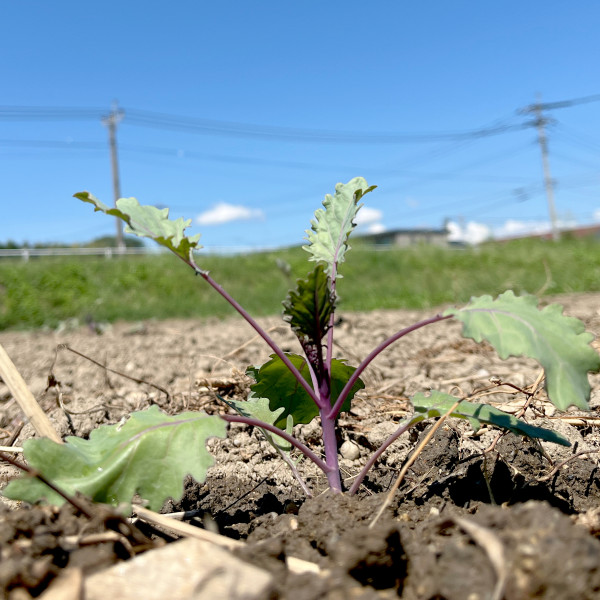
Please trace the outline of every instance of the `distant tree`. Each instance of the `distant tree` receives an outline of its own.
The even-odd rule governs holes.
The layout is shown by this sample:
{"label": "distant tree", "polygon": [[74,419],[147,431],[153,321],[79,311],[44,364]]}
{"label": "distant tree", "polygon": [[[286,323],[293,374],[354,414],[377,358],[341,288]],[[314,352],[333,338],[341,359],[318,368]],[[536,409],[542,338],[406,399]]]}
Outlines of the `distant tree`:
{"label": "distant tree", "polygon": [[22,247],[22,246],[14,241],[9,239],[5,242],[0,242],[0,248],[5,249],[18,249]]}
{"label": "distant tree", "polygon": [[68,247],[68,244],[63,243],[59,242],[37,242],[31,247],[36,248],[61,248]]}
{"label": "distant tree", "polygon": [[[88,247],[97,248],[110,247],[112,248],[117,246],[116,236],[103,236],[93,240],[88,243],[82,245]],[[129,236],[125,236],[124,239],[125,245],[128,247],[144,247],[145,244],[141,240]]]}

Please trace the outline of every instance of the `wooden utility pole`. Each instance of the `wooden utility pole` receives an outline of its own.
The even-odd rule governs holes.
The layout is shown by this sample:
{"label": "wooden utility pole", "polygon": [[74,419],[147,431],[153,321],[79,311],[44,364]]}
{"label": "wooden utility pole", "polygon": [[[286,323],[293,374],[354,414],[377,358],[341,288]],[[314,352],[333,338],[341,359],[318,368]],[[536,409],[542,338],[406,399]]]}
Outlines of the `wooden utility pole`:
{"label": "wooden utility pole", "polygon": [[542,113],[544,106],[541,102],[541,99],[538,95],[538,101],[532,105],[523,110],[523,112],[536,115],[533,124],[537,129],[538,135],[538,140],[541,151],[544,181],[551,224],[553,241],[558,241],[560,238],[560,232],[558,226],[554,198],[554,182],[551,175],[548,157],[548,147],[545,126],[550,120],[544,117]]}
{"label": "wooden utility pole", "polygon": [[536,118],[535,122],[538,133],[538,139],[541,151],[544,177],[544,181],[552,230],[552,239],[557,242],[560,238],[560,232],[558,228],[554,197],[554,182],[551,176],[548,155],[548,150],[547,139],[545,131],[545,126],[548,121],[542,114],[542,108],[538,98],[538,102],[534,105],[534,109]]}
{"label": "wooden utility pole", "polygon": [[531,124],[537,128],[538,134],[538,140],[541,148],[545,187],[548,201],[549,212],[552,225],[552,236],[555,241],[560,239],[560,232],[558,228],[554,200],[554,183],[551,177],[548,156],[548,148],[545,127],[551,120],[542,115],[542,110],[551,110],[570,107],[581,104],[600,101],[600,94],[560,101],[547,103],[542,103],[540,95],[538,94],[537,102],[519,111],[521,113],[535,115],[535,119]]}
{"label": "wooden utility pole", "polygon": [[[116,202],[121,196],[116,136],[116,131],[118,123],[124,118],[124,111],[118,108],[118,102],[114,101],[112,107],[111,113],[102,119],[103,124],[107,125],[109,136],[109,143],[111,155],[111,162],[113,186],[114,203],[116,208]],[[118,251],[124,250],[125,246],[123,234],[122,221],[116,216],[116,242]]]}

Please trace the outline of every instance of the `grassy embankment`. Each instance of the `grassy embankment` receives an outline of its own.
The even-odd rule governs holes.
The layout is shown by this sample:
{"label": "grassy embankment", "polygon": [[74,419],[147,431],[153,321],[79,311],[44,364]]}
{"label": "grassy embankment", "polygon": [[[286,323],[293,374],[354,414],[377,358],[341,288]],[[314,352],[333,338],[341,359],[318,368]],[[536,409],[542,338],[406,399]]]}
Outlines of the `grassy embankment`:
{"label": "grassy embankment", "polygon": [[[522,292],[553,294],[568,292],[600,291],[600,243],[593,241],[565,240],[557,244],[532,239],[504,244],[492,244],[476,249],[442,249],[425,246],[376,252],[362,248],[357,241],[342,267],[343,278],[338,285],[340,310],[369,310],[379,308],[422,308],[467,301],[471,295],[496,294],[507,289]],[[96,321],[131,320],[176,317],[223,317],[233,313],[221,297],[171,254],[155,257],[127,257],[109,260],[94,257],[33,259],[26,263],[18,259],[0,259],[0,329],[54,326],[62,320],[73,317],[83,319],[88,315]],[[198,261],[205,268],[254,315],[277,314],[281,309],[281,303],[292,284],[275,264],[278,257],[291,265],[293,279],[306,275],[311,268],[306,261],[307,254],[299,249],[232,257],[207,257]]]}

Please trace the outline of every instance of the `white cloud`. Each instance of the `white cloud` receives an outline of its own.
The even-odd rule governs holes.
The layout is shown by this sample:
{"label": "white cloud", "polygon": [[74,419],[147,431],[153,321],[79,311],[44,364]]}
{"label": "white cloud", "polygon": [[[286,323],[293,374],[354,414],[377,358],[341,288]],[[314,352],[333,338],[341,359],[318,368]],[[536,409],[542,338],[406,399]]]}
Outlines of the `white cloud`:
{"label": "white cloud", "polygon": [[593,217],[594,221],[600,221],[600,209],[596,209],[593,213]]}
{"label": "white cloud", "polygon": [[[491,238],[500,239],[523,237],[530,235],[546,234],[552,231],[550,222],[541,220],[537,221],[522,221],[514,219],[510,219],[493,229],[484,224],[471,221],[464,226],[452,221],[448,223],[449,237],[449,241],[458,241],[470,244],[478,244]],[[576,221],[571,219],[558,220],[557,225],[559,229],[570,229],[577,225]],[[600,209],[597,214],[600,221]]]}
{"label": "white cloud", "polygon": [[355,221],[360,230],[367,233],[372,234],[380,233],[386,230],[386,228],[381,222],[384,213],[381,210],[366,206],[363,206],[358,212]]}
{"label": "white cloud", "polygon": [[484,224],[471,221],[464,226],[450,220],[447,225],[449,232],[449,241],[465,243],[475,245],[487,240],[491,237],[491,231],[489,227]]}
{"label": "white cloud", "polygon": [[515,237],[530,234],[541,234],[551,231],[551,226],[549,222],[545,221],[521,221],[512,219],[508,219],[504,224],[499,227],[495,228],[495,236],[499,238],[508,237]]}
{"label": "white cloud", "polygon": [[264,212],[259,209],[249,208],[242,205],[234,205],[224,202],[219,202],[208,210],[198,215],[195,220],[197,224],[204,225],[218,225],[234,221],[264,219]]}
{"label": "white cloud", "polygon": [[381,223],[373,223],[368,227],[367,232],[370,234],[375,234],[384,232],[387,228]]}
{"label": "white cloud", "polygon": [[[552,227],[550,221],[522,221],[510,219],[499,227],[494,229],[494,237],[499,238],[521,237],[528,235],[544,234],[552,231]],[[572,219],[557,220],[557,227],[560,229],[569,229],[577,226],[577,222]],[[600,210],[598,215],[600,218]]]}
{"label": "white cloud", "polygon": [[355,221],[359,225],[369,225],[381,221],[383,215],[382,211],[377,209],[366,206],[363,206],[358,212]]}
{"label": "white cloud", "polygon": [[448,221],[446,226],[449,233],[448,240],[451,241],[462,241],[462,229],[458,223],[452,221]]}

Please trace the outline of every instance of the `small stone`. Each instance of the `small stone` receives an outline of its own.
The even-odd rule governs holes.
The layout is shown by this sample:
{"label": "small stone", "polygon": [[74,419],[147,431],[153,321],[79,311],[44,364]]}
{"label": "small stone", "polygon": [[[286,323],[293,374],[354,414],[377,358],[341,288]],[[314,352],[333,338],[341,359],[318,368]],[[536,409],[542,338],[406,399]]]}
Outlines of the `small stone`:
{"label": "small stone", "polygon": [[190,538],[155,549],[96,573],[85,579],[85,600],[105,600],[110,597],[122,600],[135,600],[142,598],[149,600],[211,600],[224,597],[230,600],[253,600],[267,598],[272,586],[272,576],[265,571],[242,561],[226,550],[206,541]]}
{"label": "small stone", "polygon": [[367,439],[374,447],[378,447],[380,445],[391,435],[398,429],[398,424],[388,420],[384,420],[374,425],[366,434]]}
{"label": "small stone", "polygon": [[342,457],[348,460],[356,460],[360,454],[360,450],[358,446],[353,442],[347,440],[341,445],[340,449],[340,453]]}
{"label": "small stone", "polygon": [[[41,600],[81,600],[82,596],[82,589],[83,575],[81,570],[77,568],[67,568],[61,572],[57,578],[53,580],[51,584],[41,596]],[[11,600],[13,597],[11,594]]]}

